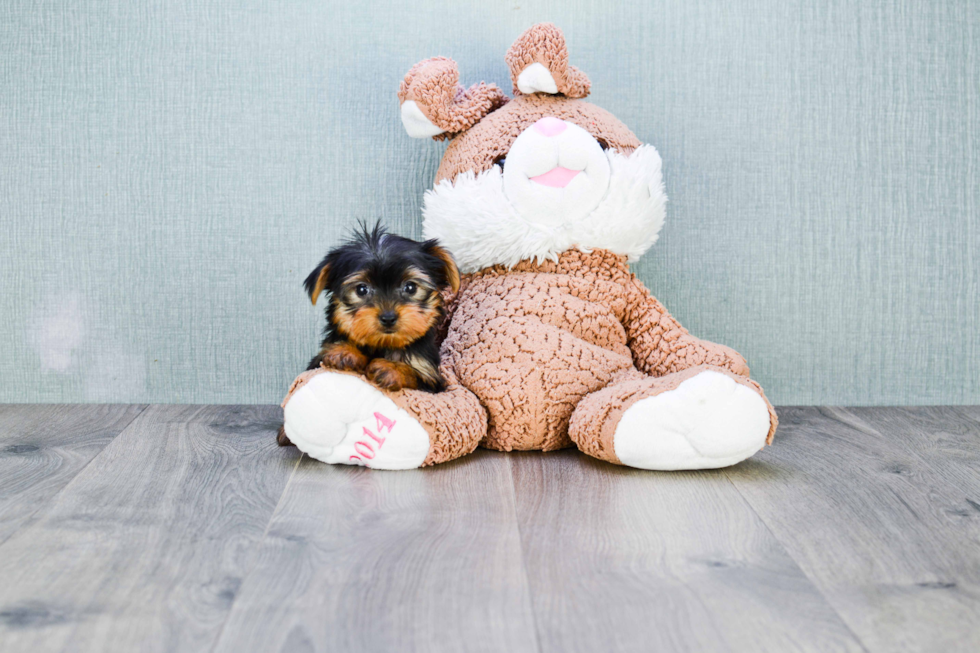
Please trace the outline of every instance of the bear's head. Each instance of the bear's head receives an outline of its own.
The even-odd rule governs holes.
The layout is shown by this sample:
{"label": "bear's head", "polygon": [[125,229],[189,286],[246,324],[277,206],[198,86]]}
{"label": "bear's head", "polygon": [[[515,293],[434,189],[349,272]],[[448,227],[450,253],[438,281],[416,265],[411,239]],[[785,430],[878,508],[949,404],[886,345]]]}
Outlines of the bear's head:
{"label": "bear's head", "polygon": [[652,145],[642,144],[630,130],[610,113],[583,100],[591,86],[585,74],[569,64],[563,33],[552,24],[538,24],[521,35],[506,54],[515,96],[511,101],[496,85],[481,82],[467,89],[461,86],[455,61],[439,57],[418,63],[408,72],[398,92],[402,121],[410,137],[450,139],[437,173],[435,187],[424,194],[423,227],[425,238],[438,238],[453,253],[462,272],[473,272],[492,265],[512,266],[523,259],[555,259],[563,250],[603,248],[636,261],[655,241],[664,220],[666,199],[663,186],[660,156]]}

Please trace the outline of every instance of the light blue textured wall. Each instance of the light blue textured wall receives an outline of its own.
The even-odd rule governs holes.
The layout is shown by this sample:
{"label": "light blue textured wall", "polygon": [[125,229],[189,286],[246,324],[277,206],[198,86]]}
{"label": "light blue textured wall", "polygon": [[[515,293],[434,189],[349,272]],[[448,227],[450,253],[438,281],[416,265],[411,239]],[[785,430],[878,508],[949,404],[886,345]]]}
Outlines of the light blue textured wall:
{"label": "light blue textured wall", "polygon": [[381,3],[239,0],[6,2],[0,3],[0,401],[274,402],[314,350],[321,317],[301,293],[301,279],[357,218],[381,218],[402,234],[419,236],[421,193],[431,182],[444,144],[409,140],[399,125],[395,92],[401,76],[418,60],[441,53],[458,60],[465,83],[485,79],[509,88],[503,53],[520,32],[535,22],[551,19],[566,31],[573,63],[591,75],[594,102],[612,111],[662,152],[670,201],[664,235],[637,268],[644,281],[692,332],[743,351],[774,403],[900,404],[980,402],[980,3],[969,0],[923,1],[670,0],[626,3],[553,1]]}

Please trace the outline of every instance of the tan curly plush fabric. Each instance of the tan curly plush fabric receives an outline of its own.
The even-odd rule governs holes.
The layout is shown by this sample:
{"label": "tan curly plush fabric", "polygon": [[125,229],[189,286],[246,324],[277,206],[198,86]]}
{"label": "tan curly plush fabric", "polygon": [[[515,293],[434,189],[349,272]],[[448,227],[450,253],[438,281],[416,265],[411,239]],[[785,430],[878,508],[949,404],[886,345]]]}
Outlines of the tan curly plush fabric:
{"label": "tan curly plush fabric", "polygon": [[[523,262],[510,271],[498,266],[466,277],[453,304],[453,315],[442,350],[444,372],[455,382],[446,396],[404,391],[393,397],[398,405],[424,417],[433,445],[429,464],[470,452],[478,443],[468,439],[478,435],[484,419],[488,420],[486,433],[478,444],[497,450],[555,450],[579,442],[592,455],[618,463],[610,443],[617,410],[621,411],[637,400],[675,387],[700,365],[716,366],[749,385],[748,369],[743,358],[729,348],[692,337],[629,271],[623,256],[599,250],[590,253],[568,251],[555,262]],[[461,426],[450,438],[441,423],[452,410],[452,424]],[[582,399],[606,389],[594,402]],[[568,427],[574,416],[576,428],[571,435]]]}
{"label": "tan curly plush fabric", "polygon": [[519,97],[522,93],[518,87],[518,77],[525,68],[534,63],[539,63],[549,70],[556,84],[558,92],[567,97],[574,98],[583,98],[588,96],[591,84],[587,76],[576,68],[568,64],[568,52],[563,32],[552,23],[541,23],[523,33],[511,47],[506,55],[505,60],[510,69],[514,94]]}
{"label": "tan curly plush fabric", "polygon": [[398,97],[400,102],[414,100],[427,119],[445,131],[435,139],[441,140],[453,134],[466,130],[490,112],[507,103],[508,99],[496,85],[482,82],[473,85],[467,89],[460,85],[457,65],[453,60],[443,57],[434,57],[417,64],[407,73],[399,88]]}

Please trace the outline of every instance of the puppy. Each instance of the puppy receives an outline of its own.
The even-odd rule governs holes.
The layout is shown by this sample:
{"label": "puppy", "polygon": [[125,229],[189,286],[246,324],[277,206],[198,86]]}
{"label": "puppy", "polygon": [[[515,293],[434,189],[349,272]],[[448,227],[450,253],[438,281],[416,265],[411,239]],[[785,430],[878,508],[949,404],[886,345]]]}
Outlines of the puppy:
{"label": "puppy", "polygon": [[[348,241],[330,252],[305,280],[305,287],[314,305],[325,290],[328,294],[325,336],[318,354],[311,360],[307,369],[326,368],[359,372],[380,387],[393,391],[406,388],[435,392],[444,390],[445,382],[439,371],[438,327],[444,315],[442,292],[448,288],[455,292],[459,290],[460,276],[452,256],[433,239],[421,243],[389,233],[379,224],[369,230],[365,225]],[[278,439],[281,446],[290,444],[281,428]]]}

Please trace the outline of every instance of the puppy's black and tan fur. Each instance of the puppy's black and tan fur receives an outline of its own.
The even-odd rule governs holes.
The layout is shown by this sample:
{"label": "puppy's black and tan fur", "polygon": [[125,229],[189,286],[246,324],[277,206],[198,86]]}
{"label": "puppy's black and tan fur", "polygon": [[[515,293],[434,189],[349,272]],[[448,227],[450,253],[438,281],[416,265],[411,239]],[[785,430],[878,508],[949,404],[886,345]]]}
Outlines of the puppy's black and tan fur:
{"label": "puppy's black and tan fur", "polygon": [[[313,303],[326,291],[328,295],[325,336],[318,354],[311,360],[307,369],[322,367],[360,372],[377,385],[390,390],[406,388],[435,392],[444,390],[445,382],[439,371],[438,326],[444,315],[442,291],[448,288],[457,291],[460,283],[459,272],[450,254],[433,239],[421,243],[389,233],[379,224],[372,229],[363,227],[352,239],[330,252],[305,280],[305,287]],[[279,444],[289,444],[280,430]]]}

